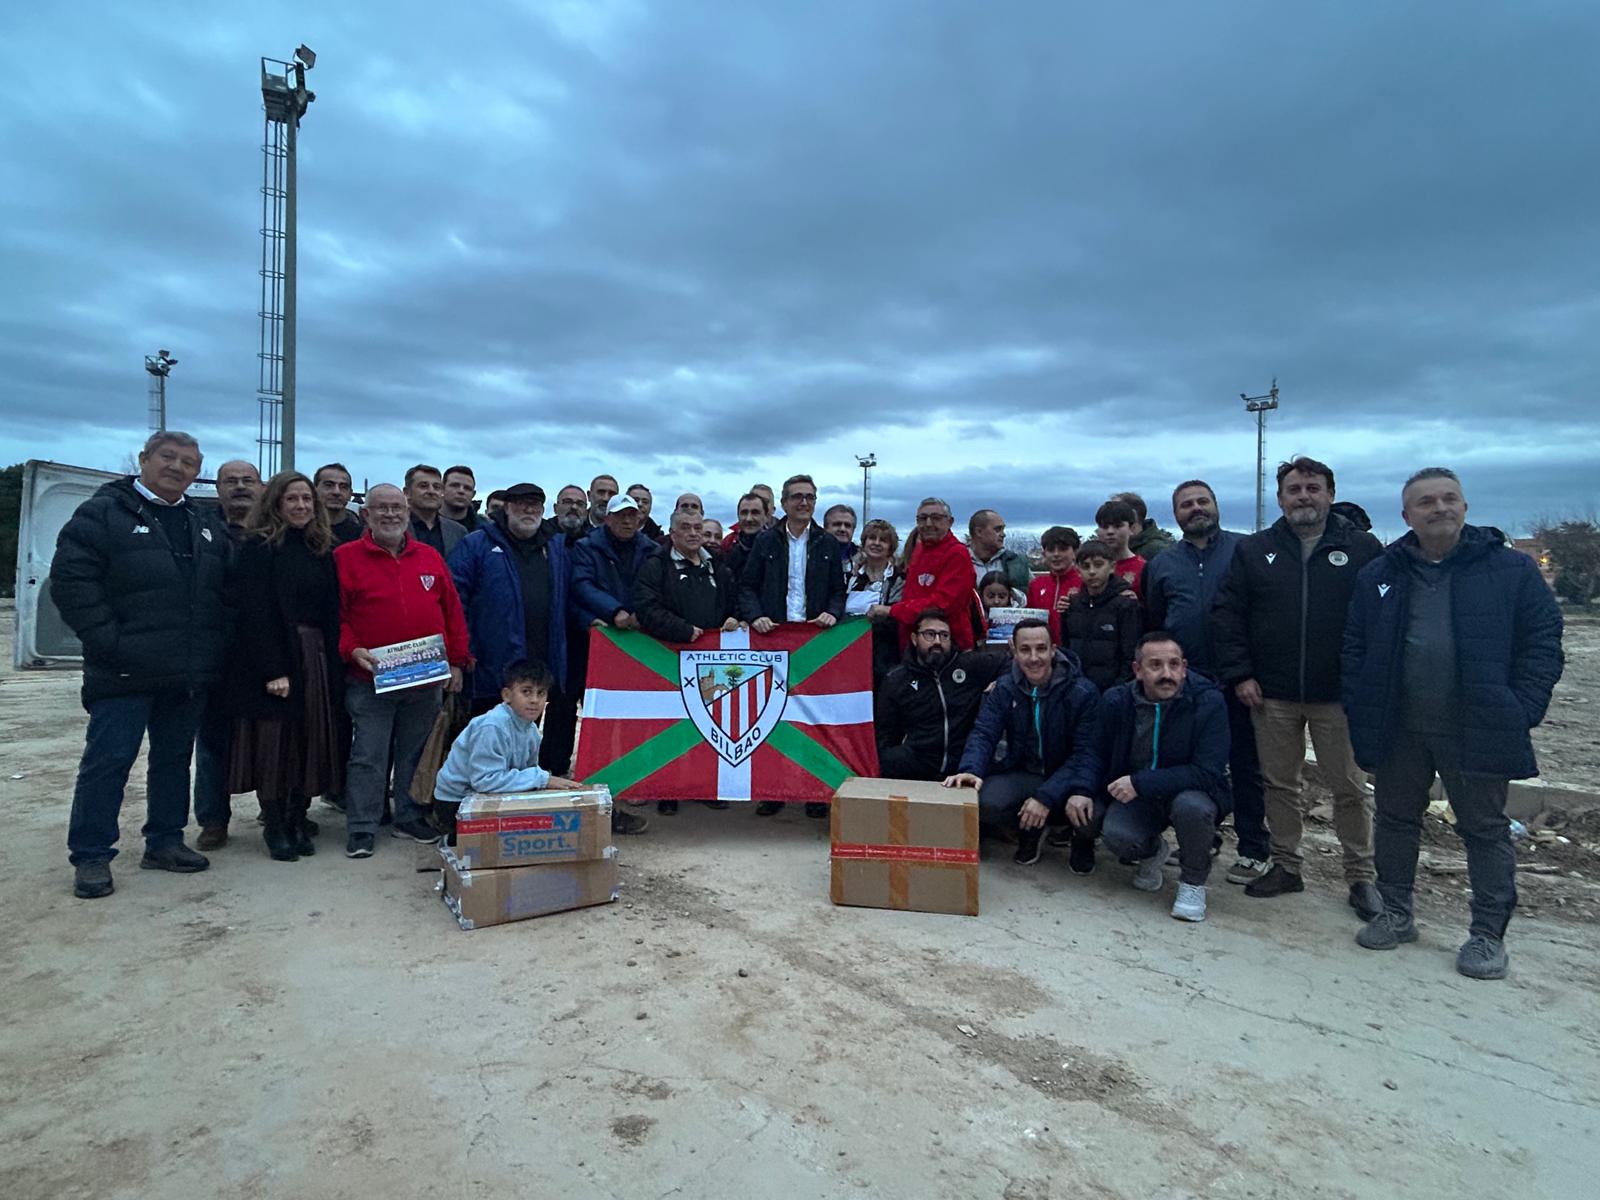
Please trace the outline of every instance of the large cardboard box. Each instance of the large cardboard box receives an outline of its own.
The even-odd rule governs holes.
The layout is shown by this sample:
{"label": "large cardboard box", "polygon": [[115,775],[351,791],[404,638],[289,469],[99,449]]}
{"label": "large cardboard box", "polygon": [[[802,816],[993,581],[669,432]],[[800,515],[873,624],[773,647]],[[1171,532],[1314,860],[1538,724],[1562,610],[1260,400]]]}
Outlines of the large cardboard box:
{"label": "large cardboard box", "polygon": [[468,930],[616,901],[619,891],[615,848],[607,847],[603,858],[498,869],[470,869],[446,846],[441,846],[442,872],[441,892],[443,901],[462,929]]}
{"label": "large cardboard box", "polygon": [[470,795],[457,811],[455,855],[465,867],[472,869],[521,867],[535,864],[598,860],[611,845],[612,798],[605,786],[585,788],[575,785],[567,788],[494,795]]}
{"label": "large cardboard box", "polygon": [[979,814],[974,789],[945,789],[939,783],[851,777],[835,793],[831,808],[831,900],[837,904],[977,916],[979,911],[978,872]]}

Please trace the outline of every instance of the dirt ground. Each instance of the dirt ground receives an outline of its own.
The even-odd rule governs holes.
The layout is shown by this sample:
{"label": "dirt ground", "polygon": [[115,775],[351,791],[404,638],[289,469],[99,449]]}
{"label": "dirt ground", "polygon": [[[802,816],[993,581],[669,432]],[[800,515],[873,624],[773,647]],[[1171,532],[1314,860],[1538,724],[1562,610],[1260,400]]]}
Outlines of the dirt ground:
{"label": "dirt ground", "polygon": [[[1172,894],[1139,894],[1114,862],[1080,880],[1052,853],[1033,870],[1014,867],[1002,847],[985,861],[979,919],[834,908],[826,901],[826,831],[797,813],[759,822],[746,811],[687,811],[622,844],[622,903],[464,934],[453,925],[405,843],[384,838],[373,860],[344,860],[340,816],[319,805],[323,853],[293,865],[270,862],[248,818],[206,874],[180,877],[136,869],[143,780],[130,785],[115,897],[90,904],[72,899],[63,837],[83,725],[74,673],[0,673],[0,802],[9,816],[0,869],[13,918],[0,931],[0,970],[8,1012],[0,1037],[0,1189],[4,1197],[652,1197],[1162,1197],[1574,1197],[1590,1194],[1600,1127],[1600,943],[1593,924],[1599,817],[1559,813],[1524,871],[1508,981],[1474,984],[1451,969],[1465,923],[1459,853],[1441,822],[1426,851],[1421,942],[1387,954],[1359,950],[1332,854],[1316,854],[1306,895],[1254,902],[1214,876],[1210,920],[1193,927],[1167,917]],[[1596,637],[1590,628],[1564,691],[1562,745],[1540,735],[1548,761],[1593,769]]]}

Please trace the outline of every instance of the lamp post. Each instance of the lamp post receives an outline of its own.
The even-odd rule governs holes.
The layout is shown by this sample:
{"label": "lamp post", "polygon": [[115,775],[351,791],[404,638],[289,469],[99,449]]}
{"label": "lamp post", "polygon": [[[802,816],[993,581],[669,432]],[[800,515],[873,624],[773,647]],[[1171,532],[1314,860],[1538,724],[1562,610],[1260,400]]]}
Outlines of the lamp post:
{"label": "lamp post", "polygon": [[[296,427],[297,243],[297,129],[315,95],[306,88],[305,72],[315,66],[316,54],[303,44],[294,51],[295,62],[262,59],[262,91],[268,131],[268,162],[277,151],[271,136],[271,125],[283,126],[282,160],[283,164],[281,254],[281,310],[281,369],[278,390],[281,401],[279,440],[282,460],[272,468],[292,469],[294,464]],[[269,238],[276,235],[264,220],[263,236]],[[264,323],[269,319],[270,305],[263,312]]]}
{"label": "lamp post", "polygon": [[1265,456],[1264,452],[1266,413],[1279,407],[1279,394],[1275,377],[1267,394],[1252,397],[1240,392],[1241,399],[1245,401],[1246,411],[1255,414],[1257,419],[1257,448],[1255,530],[1259,531],[1263,526],[1265,513],[1264,505]]}
{"label": "lamp post", "polygon": [[869,518],[870,490],[870,470],[878,464],[874,453],[870,453],[864,456],[859,455],[855,456],[859,465],[863,471],[863,493],[861,522],[863,529]]}
{"label": "lamp post", "polygon": [[172,368],[179,360],[163,348],[154,356],[146,355],[144,361],[145,368],[151,377],[150,390],[149,419],[153,433],[166,430],[166,402],[165,391],[166,381]]}

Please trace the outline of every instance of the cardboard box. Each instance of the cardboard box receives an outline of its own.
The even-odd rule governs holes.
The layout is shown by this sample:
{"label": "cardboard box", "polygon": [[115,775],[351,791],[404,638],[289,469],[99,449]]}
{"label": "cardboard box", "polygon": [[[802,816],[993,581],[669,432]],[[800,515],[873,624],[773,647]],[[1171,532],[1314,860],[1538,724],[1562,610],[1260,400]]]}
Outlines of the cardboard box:
{"label": "cardboard box", "polygon": [[440,846],[443,870],[440,896],[462,929],[468,930],[611,902],[620,894],[615,849],[608,847],[603,858],[498,869],[470,869],[446,846]]}
{"label": "cardboard box", "polygon": [[470,795],[457,811],[455,856],[469,869],[520,867],[543,863],[599,860],[612,843],[611,827],[612,802],[608,787],[583,788],[575,785],[569,788],[496,795]]}
{"label": "cardboard box", "polygon": [[851,777],[837,789],[831,807],[831,900],[836,904],[977,916],[979,911],[978,872],[979,813],[974,789],[945,789],[938,783]]}

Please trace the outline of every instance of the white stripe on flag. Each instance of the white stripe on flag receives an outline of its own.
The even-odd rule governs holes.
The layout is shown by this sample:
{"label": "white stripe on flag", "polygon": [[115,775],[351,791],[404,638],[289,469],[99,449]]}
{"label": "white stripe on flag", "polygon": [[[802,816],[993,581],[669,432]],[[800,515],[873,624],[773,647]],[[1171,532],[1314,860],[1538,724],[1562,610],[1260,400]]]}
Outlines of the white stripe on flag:
{"label": "white stripe on flag", "polygon": [[[729,801],[749,801],[751,797],[751,759],[747,758],[737,767],[718,757],[717,797]],[[722,633],[719,642],[719,648],[729,650],[748,650],[750,646],[748,630],[736,630]],[[734,700],[731,693],[728,698],[730,703]]]}
{"label": "white stripe on flag", "polygon": [[864,724],[873,720],[873,697],[869,691],[860,692],[817,695],[790,695],[782,715],[782,720],[817,725]]}
{"label": "white stripe on flag", "polygon": [[582,715],[586,718],[617,719],[685,719],[687,715],[684,699],[680,691],[626,691],[591,688],[585,690]]}

